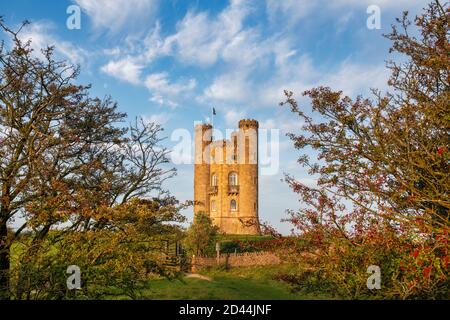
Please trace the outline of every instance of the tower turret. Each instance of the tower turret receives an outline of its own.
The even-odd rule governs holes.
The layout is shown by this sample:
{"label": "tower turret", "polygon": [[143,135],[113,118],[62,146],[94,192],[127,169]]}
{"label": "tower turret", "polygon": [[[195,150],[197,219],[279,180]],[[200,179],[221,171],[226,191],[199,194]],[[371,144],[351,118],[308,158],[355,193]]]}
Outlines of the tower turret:
{"label": "tower turret", "polygon": [[209,214],[209,196],[208,192],[210,184],[210,167],[209,163],[210,159],[210,155],[209,146],[212,141],[212,126],[209,124],[199,124],[195,126],[194,140],[195,138],[194,154],[195,152],[194,161],[194,215],[201,211]]}
{"label": "tower turret", "polygon": [[259,125],[257,121],[252,119],[245,119],[240,121],[239,122],[239,147],[238,145],[239,153],[240,192],[239,196],[241,205],[239,212],[239,218],[242,223],[242,229],[241,233],[250,234],[259,234],[260,232],[258,208],[259,207],[258,186],[258,131]]}

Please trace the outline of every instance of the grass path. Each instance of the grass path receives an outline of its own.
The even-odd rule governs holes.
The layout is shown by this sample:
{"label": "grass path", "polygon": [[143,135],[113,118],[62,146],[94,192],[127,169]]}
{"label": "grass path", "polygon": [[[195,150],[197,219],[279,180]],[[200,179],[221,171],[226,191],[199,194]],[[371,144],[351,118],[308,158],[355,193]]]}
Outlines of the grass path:
{"label": "grass path", "polygon": [[145,290],[144,295],[156,299],[166,300],[167,299],[173,299],[177,300],[181,299],[194,300],[200,299],[211,300],[236,300],[245,299],[266,300],[264,299],[273,300],[281,299],[291,300],[300,298],[274,283],[263,283],[249,279],[240,279],[228,277],[216,277],[211,281],[195,278],[185,278],[182,280],[167,281],[169,280],[157,280],[151,281],[149,289]]}
{"label": "grass path", "polygon": [[208,281],[212,281],[212,279],[210,277],[199,274],[193,273],[188,273],[190,274],[186,274],[185,278],[194,278],[203,280]]}
{"label": "grass path", "polygon": [[164,279],[154,280],[149,281],[149,287],[141,293],[146,297],[158,300],[177,300],[181,299],[192,300],[202,299],[207,300],[241,300],[245,299],[258,300],[289,300],[312,299],[319,299],[322,297],[301,295],[290,291],[287,285],[273,279],[273,274],[276,269],[260,267],[262,268],[244,268],[227,271],[217,270],[205,272],[200,275],[184,277],[183,279],[169,281]]}

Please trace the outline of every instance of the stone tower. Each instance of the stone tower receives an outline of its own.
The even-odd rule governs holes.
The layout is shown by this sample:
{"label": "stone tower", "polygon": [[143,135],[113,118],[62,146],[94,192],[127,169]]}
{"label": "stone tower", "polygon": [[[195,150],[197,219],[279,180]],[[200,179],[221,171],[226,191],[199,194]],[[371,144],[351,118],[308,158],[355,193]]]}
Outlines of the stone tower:
{"label": "stone tower", "polygon": [[209,215],[222,232],[229,234],[248,234],[255,235],[260,233],[258,213],[258,122],[254,120],[240,120],[239,125],[239,130],[232,132],[230,140],[213,141],[212,134],[212,126],[208,124],[200,124],[195,127],[195,154],[194,177],[194,213],[203,212]]}

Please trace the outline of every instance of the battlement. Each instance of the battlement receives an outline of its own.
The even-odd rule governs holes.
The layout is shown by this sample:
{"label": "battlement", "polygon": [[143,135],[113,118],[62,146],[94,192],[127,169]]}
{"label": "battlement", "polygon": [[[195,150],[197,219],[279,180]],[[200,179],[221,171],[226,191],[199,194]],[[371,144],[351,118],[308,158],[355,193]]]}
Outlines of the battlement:
{"label": "battlement", "polygon": [[259,125],[258,121],[257,121],[253,119],[244,119],[239,121],[239,128],[242,129],[250,129],[248,128],[258,129]]}
{"label": "battlement", "polygon": [[204,130],[212,129],[213,128],[211,124],[198,124],[195,126],[195,130],[203,129]]}

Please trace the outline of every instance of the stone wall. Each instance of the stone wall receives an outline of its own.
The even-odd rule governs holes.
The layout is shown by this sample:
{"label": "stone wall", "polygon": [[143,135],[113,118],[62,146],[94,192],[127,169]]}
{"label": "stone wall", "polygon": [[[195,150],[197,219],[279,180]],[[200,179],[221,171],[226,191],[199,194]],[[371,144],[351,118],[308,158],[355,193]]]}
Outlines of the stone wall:
{"label": "stone wall", "polygon": [[261,266],[268,265],[276,265],[281,263],[281,259],[275,254],[270,252],[254,252],[250,253],[228,254],[221,254],[219,258],[215,257],[192,257],[191,263],[193,272],[202,268],[218,266],[237,267]]}

